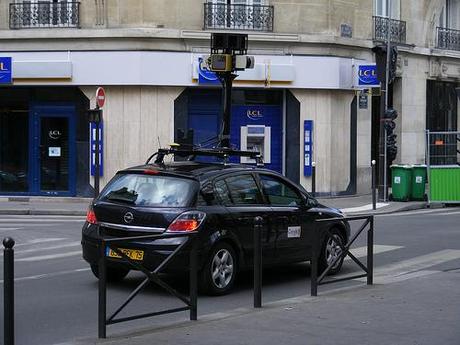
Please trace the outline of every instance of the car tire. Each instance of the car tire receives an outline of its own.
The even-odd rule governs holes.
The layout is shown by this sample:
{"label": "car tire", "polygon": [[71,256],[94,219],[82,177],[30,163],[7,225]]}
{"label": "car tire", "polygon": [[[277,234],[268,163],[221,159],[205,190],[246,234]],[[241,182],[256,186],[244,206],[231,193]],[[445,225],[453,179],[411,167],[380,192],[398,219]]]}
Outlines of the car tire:
{"label": "car tire", "polygon": [[[127,268],[114,267],[108,266],[107,269],[106,273],[106,277],[108,282],[118,282],[122,280],[126,277],[130,270]],[[99,268],[97,264],[93,264],[95,265],[91,265],[91,270],[95,277],[99,279]]]}
{"label": "car tire", "polygon": [[[332,260],[343,252],[339,244],[345,245],[344,239],[339,229],[335,228],[330,229],[330,234],[327,234],[323,242],[318,263],[319,263],[319,272],[323,272],[328,266],[332,261]],[[337,274],[341,269],[343,262],[344,258],[342,258],[329,270],[328,274],[331,275]]]}
{"label": "car tire", "polygon": [[200,274],[200,290],[205,293],[211,295],[223,295],[229,293],[233,288],[237,272],[237,258],[233,247],[227,243],[223,242],[220,242],[215,245],[210,254],[207,258],[203,268]]}

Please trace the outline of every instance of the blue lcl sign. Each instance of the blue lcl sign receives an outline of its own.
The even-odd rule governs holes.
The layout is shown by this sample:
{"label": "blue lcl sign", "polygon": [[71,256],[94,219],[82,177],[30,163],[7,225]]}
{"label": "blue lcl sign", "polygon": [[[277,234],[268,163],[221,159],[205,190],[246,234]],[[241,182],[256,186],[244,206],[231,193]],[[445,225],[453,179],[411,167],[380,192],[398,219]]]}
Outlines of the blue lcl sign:
{"label": "blue lcl sign", "polygon": [[220,83],[216,73],[210,70],[202,57],[201,56],[198,60],[198,83],[201,84],[219,85]]}
{"label": "blue lcl sign", "polygon": [[10,57],[0,57],[0,84],[11,84],[12,82],[12,58]]}
{"label": "blue lcl sign", "polygon": [[376,87],[380,86],[380,83],[377,77],[376,65],[359,65],[358,68],[358,85],[361,86],[372,87]]}

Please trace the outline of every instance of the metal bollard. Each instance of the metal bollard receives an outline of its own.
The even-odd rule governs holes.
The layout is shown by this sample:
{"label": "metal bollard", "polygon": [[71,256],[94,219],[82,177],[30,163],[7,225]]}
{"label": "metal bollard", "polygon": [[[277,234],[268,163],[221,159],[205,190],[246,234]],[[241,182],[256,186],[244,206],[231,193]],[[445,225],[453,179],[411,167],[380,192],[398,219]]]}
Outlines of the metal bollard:
{"label": "metal bollard", "polygon": [[197,320],[197,249],[196,238],[192,238],[192,246],[190,254],[190,302],[191,306],[190,311],[190,320]]}
{"label": "metal bollard", "polygon": [[98,308],[98,338],[106,338],[106,315],[107,311],[106,306],[107,300],[107,296],[106,265],[106,259],[105,255],[106,242],[102,240],[99,247],[100,255],[98,266],[99,279],[98,290],[99,288]]}
{"label": "metal bollard", "polygon": [[313,243],[311,253],[312,257],[311,258],[311,296],[317,296],[318,276],[318,268],[319,242],[320,242],[319,238],[320,234],[318,230],[313,233]]}
{"label": "metal bollard", "polygon": [[14,335],[14,251],[13,247],[16,242],[11,238],[8,237],[3,240],[4,252],[4,345],[14,345],[15,336]]}
{"label": "metal bollard", "polygon": [[370,221],[370,226],[367,235],[367,285],[372,285],[373,283],[373,245],[374,239],[373,241],[374,223],[374,216],[371,216]]}
{"label": "metal bollard", "polygon": [[261,288],[262,282],[262,244],[261,246],[263,221],[262,217],[259,216],[254,218],[254,308],[261,308],[262,304]]}
{"label": "metal bollard", "polygon": [[373,210],[376,210],[376,201],[377,197],[376,192],[376,161],[374,160],[371,161],[372,179],[371,183],[372,193],[372,204]]}
{"label": "metal bollard", "polygon": [[311,174],[312,181],[312,185],[311,190],[312,196],[315,196],[316,194],[316,162],[312,162],[312,176]]}

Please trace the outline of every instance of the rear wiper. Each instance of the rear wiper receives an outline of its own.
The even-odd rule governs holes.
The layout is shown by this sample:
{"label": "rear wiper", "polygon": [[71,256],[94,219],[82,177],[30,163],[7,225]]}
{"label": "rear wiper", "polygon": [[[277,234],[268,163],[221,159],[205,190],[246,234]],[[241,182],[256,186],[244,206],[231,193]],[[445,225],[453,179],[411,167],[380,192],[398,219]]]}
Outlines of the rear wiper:
{"label": "rear wiper", "polygon": [[130,204],[134,204],[137,197],[134,198],[134,201],[132,197],[131,198],[123,196],[124,195],[115,195],[111,194],[113,195],[108,195],[106,198],[106,200],[113,201],[117,201],[126,203]]}

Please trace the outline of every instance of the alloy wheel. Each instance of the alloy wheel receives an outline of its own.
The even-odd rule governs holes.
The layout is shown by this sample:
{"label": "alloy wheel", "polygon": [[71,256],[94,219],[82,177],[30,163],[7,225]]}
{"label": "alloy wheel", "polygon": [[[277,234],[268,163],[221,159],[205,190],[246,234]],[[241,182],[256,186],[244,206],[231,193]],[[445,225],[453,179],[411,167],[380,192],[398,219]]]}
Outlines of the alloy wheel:
{"label": "alloy wheel", "polygon": [[[336,234],[335,234],[330,237],[329,238],[326,244],[325,255],[326,261],[329,266],[334,260],[341,255],[342,251],[341,244],[342,246],[342,240],[340,236]],[[334,266],[331,268],[333,269],[337,268],[340,264],[340,260],[338,260]]]}
{"label": "alloy wheel", "polygon": [[214,256],[211,266],[211,275],[214,285],[220,289],[225,289],[231,281],[234,273],[234,263],[233,258],[230,252],[226,249],[219,249]]}

